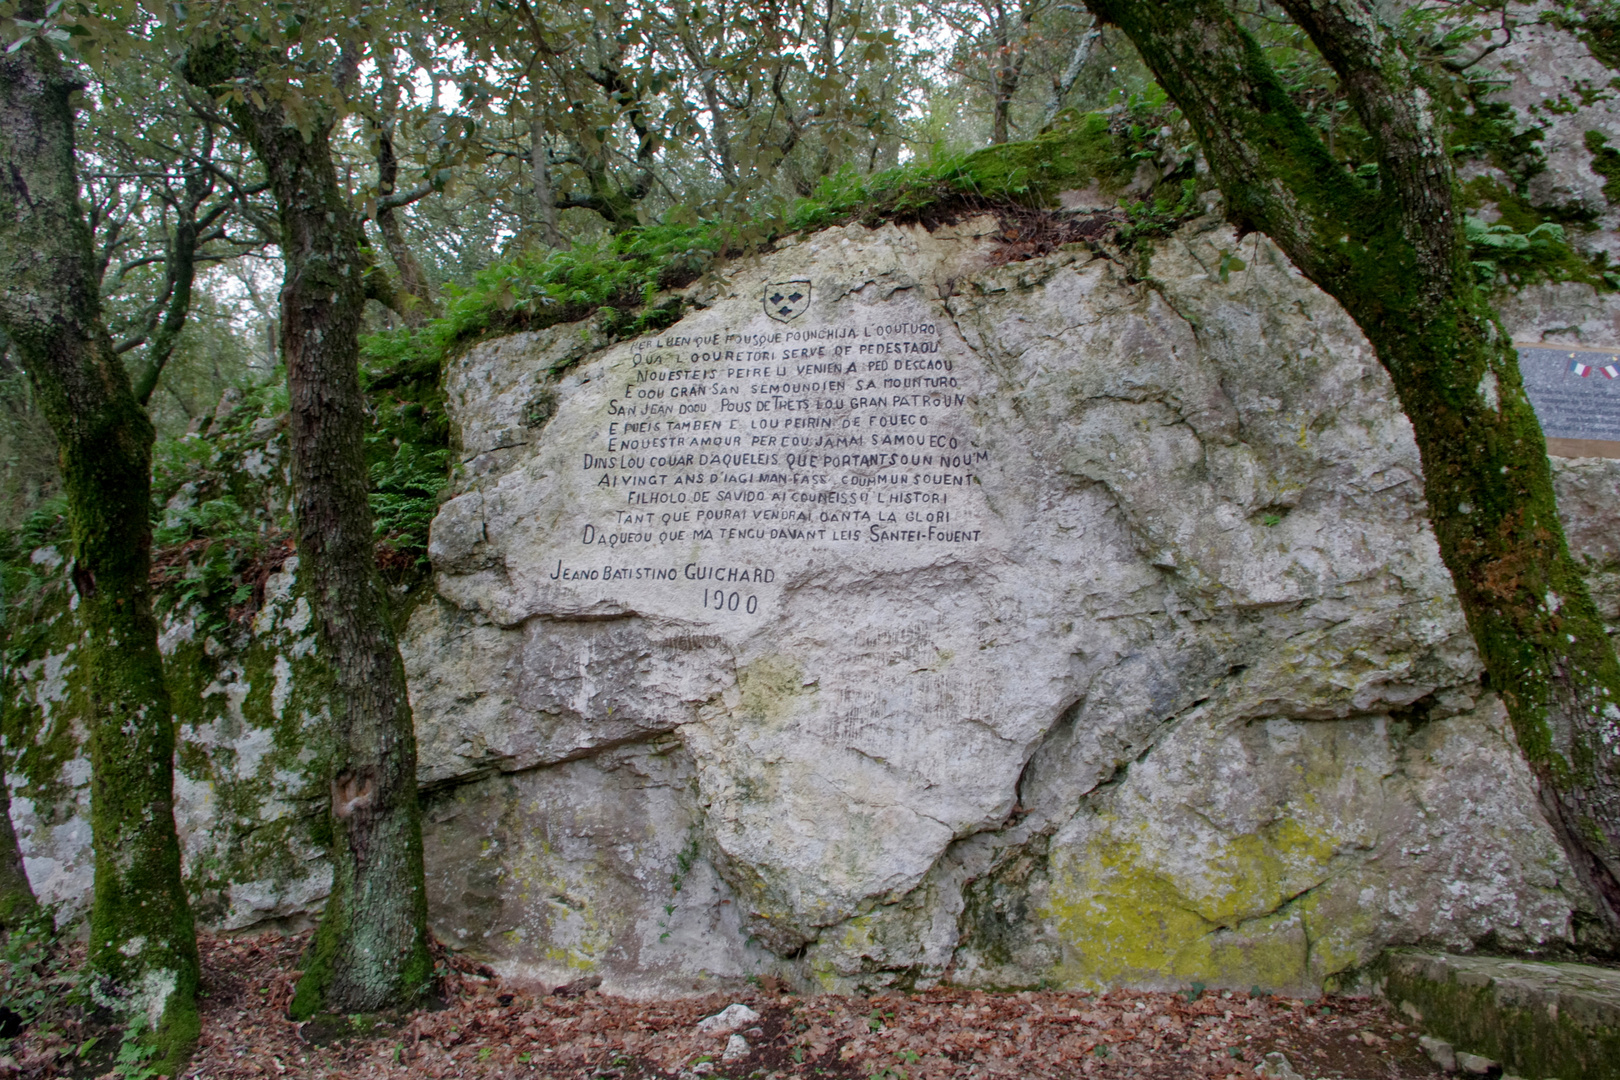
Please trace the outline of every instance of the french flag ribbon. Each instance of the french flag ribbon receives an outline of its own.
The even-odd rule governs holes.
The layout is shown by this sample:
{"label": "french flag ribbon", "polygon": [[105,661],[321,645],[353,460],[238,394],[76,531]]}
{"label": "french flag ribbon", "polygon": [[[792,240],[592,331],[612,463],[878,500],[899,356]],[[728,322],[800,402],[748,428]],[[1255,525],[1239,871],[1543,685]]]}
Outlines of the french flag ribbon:
{"label": "french flag ribbon", "polygon": [[[1587,377],[1598,371],[1606,378],[1611,380],[1620,378],[1620,365],[1614,362],[1597,367],[1586,363],[1571,354],[1571,361],[1568,369],[1569,373],[1582,377]],[[1612,357],[1610,361],[1618,361],[1620,357]]]}

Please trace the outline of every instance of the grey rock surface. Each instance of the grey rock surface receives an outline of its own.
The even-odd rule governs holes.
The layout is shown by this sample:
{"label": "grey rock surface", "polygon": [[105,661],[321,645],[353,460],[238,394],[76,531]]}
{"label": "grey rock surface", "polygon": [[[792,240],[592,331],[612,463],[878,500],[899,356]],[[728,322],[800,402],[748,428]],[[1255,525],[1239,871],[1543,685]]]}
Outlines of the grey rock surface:
{"label": "grey rock surface", "polygon": [[1456,1071],[1458,1064],[1456,1052],[1449,1042],[1432,1035],[1424,1035],[1419,1038],[1419,1045],[1432,1062],[1443,1071],[1450,1072]]}
{"label": "grey rock surface", "polygon": [[[579,330],[517,336],[468,350],[447,376],[462,464],[431,535],[440,601],[419,608],[404,639],[426,780],[440,786],[429,827],[436,919],[512,974],[602,970],[610,988],[658,992],[766,970],[836,989],[941,979],[988,984],[1330,986],[1393,942],[1567,942],[1582,900],[1543,821],[1498,701],[1478,688],[1479,664],[1424,517],[1418,457],[1385,375],[1352,323],[1260,237],[1242,241],[1248,268],[1222,283],[1212,269],[1237,239],[1208,220],[1188,227],[1153,252],[1150,278],[1082,249],[996,267],[982,222],[931,235],[916,228],[836,228],[729,266],[697,294],[704,306],[664,333],[582,354]],[[1598,579],[1612,571],[1616,467],[1590,460],[1560,467],[1572,537]],[[781,324],[760,309],[771,283],[809,282],[809,306]],[[934,368],[867,368],[909,346]],[[481,892],[459,895],[477,844]],[[747,587],[711,588],[713,571],[745,575]],[[516,420],[538,400],[541,423]]]}
{"label": "grey rock surface", "polygon": [[[939,230],[836,228],[730,264],[688,292],[696,310],[662,333],[610,345],[592,322],[481,343],[455,359],[445,376],[458,462],[430,538],[436,594],[416,605],[401,640],[418,730],[431,915],[436,934],[519,981],[645,995],[714,990],[758,974],[817,987],[1204,985],[1309,993],[1355,981],[1385,946],[1541,948],[1573,942],[1586,904],[1545,822],[1498,701],[1479,687],[1480,666],[1425,519],[1418,455],[1383,370],[1351,322],[1266,242],[1203,219],[1129,260],[1076,248],[1000,266],[988,219]],[[325,794],[308,746],[324,710],[310,608],[289,558],[251,625],[205,628],[180,613],[163,627],[170,664],[186,675],[176,812],[202,920],[222,929],[303,925],[323,902],[330,876],[313,828]],[[64,607],[49,651],[20,671],[18,700],[38,737],[15,755],[13,810],[36,889],[73,907],[88,891],[88,765],[74,752],[75,634]],[[1605,613],[1620,622],[1620,462],[1554,462],[1566,527]],[[284,511],[280,427],[268,426],[238,456]],[[802,288],[799,310],[779,322],[763,300]],[[1240,250],[1247,267],[1220,280],[1221,251]]]}
{"label": "grey rock surface", "polygon": [[717,1013],[705,1018],[698,1023],[697,1028],[700,1032],[719,1035],[731,1034],[749,1026],[760,1020],[760,1014],[746,1005],[735,1003]]}
{"label": "grey rock surface", "polygon": [[[1510,3],[1504,10],[1514,29],[1510,42],[1499,31],[1488,40],[1497,47],[1469,70],[1470,77],[1493,88],[1486,96],[1488,104],[1507,107],[1507,126],[1524,157],[1513,165],[1521,175],[1511,175],[1496,164],[1474,159],[1463,166],[1459,179],[1485,197],[1477,216],[1494,223],[1502,212],[1490,192],[1520,194],[1528,204],[1552,220],[1563,221],[1572,246],[1589,256],[1603,256],[1611,268],[1620,262],[1620,206],[1603,189],[1610,179],[1595,169],[1596,155],[1588,142],[1593,132],[1610,148],[1620,147],[1620,106],[1609,88],[1618,73],[1582,39],[1582,22],[1599,11],[1574,4],[1553,5]],[[1620,294],[1598,291],[1591,285],[1570,281],[1542,281],[1517,290],[1503,290],[1494,298],[1503,321],[1516,341],[1620,346]],[[1471,42],[1468,57],[1485,46],[1486,41]]]}
{"label": "grey rock surface", "polygon": [[1271,1080],[1304,1080],[1301,1076],[1293,1067],[1286,1055],[1280,1052],[1273,1052],[1265,1055],[1261,1065],[1256,1068],[1256,1075]]}
{"label": "grey rock surface", "polygon": [[[1518,130],[1536,132],[1532,146],[1546,165],[1530,177],[1526,196],[1534,206],[1563,209],[1570,217],[1591,219],[1592,227],[1573,231],[1570,237],[1587,250],[1608,252],[1612,263],[1620,260],[1620,242],[1616,235],[1620,214],[1603,189],[1606,178],[1594,169],[1594,152],[1588,145],[1587,132],[1598,131],[1614,146],[1620,129],[1620,111],[1613,96],[1602,92],[1616,75],[1579,35],[1580,11],[1571,11],[1565,19],[1551,18],[1547,5],[1517,3],[1506,5],[1515,25],[1512,39],[1479,62],[1476,76],[1490,79],[1496,88],[1490,100],[1510,106]],[[1492,41],[1502,43],[1499,32]]]}
{"label": "grey rock surface", "polygon": [[[1579,1076],[1601,1080],[1620,1076],[1620,970],[1589,965],[1398,950],[1379,961],[1385,995],[1431,1034],[1419,1040],[1437,1064],[1482,1076],[1498,1068],[1530,1077]],[[1446,1065],[1441,1058],[1455,1046],[1455,1065]]]}

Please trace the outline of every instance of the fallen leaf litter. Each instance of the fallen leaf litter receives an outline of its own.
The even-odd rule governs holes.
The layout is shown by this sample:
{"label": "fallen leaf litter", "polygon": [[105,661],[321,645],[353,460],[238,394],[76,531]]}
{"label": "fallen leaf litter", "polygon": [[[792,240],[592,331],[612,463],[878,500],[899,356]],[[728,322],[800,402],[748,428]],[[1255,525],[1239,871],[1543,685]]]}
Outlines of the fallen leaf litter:
{"label": "fallen leaf litter", "polygon": [[[286,1017],[304,936],[201,940],[204,970],[203,1031],[187,1077],[202,1080],[309,1077],[321,1080],[520,1080],[640,1080],[707,1077],[743,1078],[822,1077],[832,1080],[920,1080],[991,1077],[1067,1080],[1090,1076],[1158,1080],[1254,1078],[1266,1054],[1281,1051],[1302,1077],[1341,1080],[1398,1080],[1442,1075],[1418,1047],[1416,1032],[1380,1001],[1335,996],[1311,1001],[1225,991],[1170,993],[1115,991],[1102,995],[1049,991],[1001,993],[954,989],[861,996],[788,994],[772,980],[726,993],[648,1002],[603,995],[587,981],[553,993],[508,984],[464,957],[452,957],[441,1007],[420,1011],[361,1035],[330,1039],[316,1026]],[[35,1060],[22,1074],[43,1077],[67,1073],[65,1060]],[[698,1025],[735,1004],[758,1013],[732,1012],[746,1028],[727,1022]]]}

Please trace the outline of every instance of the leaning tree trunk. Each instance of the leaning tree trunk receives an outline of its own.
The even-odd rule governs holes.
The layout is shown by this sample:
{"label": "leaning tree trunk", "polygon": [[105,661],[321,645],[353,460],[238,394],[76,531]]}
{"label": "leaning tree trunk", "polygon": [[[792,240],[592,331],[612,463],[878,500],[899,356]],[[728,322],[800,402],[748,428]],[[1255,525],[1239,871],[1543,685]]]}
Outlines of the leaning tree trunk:
{"label": "leaning tree trunk", "polygon": [[1334,68],[1379,152],[1379,185],[1365,185],[1333,159],[1290,98],[1254,40],[1223,0],[1086,0],[1097,16],[1122,27],[1193,127],[1237,224],[1268,234],[1309,278],[1339,301],[1368,337],[1390,374],[1422,455],[1427,500],[1435,533],[1492,687],[1501,695],[1538,785],[1545,812],[1609,926],[1620,930],[1620,663],[1563,537],[1542,432],[1522,387],[1515,349],[1475,284],[1454,196],[1454,178],[1421,73],[1377,15],[1373,0],[1279,0]]}
{"label": "leaning tree trunk", "polygon": [[72,577],[86,634],[80,654],[90,705],[88,740],[92,768],[91,815],[95,862],[86,984],[97,1004],[108,1008],[158,1050],[157,1069],[176,1076],[200,1028],[195,999],[199,970],[192,915],[184,888],[172,806],[174,728],[150,598],[150,462],[154,433],[103,326],[88,227],[78,204],[70,94],[77,89],[48,45],[37,40],[0,59],[0,324],[23,359],[58,441],[73,547]]}
{"label": "leaning tree trunk", "polygon": [[[332,725],[328,754],[334,883],[292,1003],[293,1015],[369,1012],[414,1003],[429,988],[433,970],[427,942],[425,878],[416,779],[416,744],[404,672],[383,583],[377,569],[363,443],[367,416],[358,378],[358,344],[368,267],[361,225],[338,181],[332,155],[330,117],[303,134],[277,102],[240,103],[232,113],[263,166],[278,204],[285,275],[281,298],[281,343],[288,374],[296,544],[317,616],[322,660],[330,673]],[[194,51],[188,61],[187,77],[206,88],[257,71],[227,44]]]}
{"label": "leaning tree trunk", "polygon": [[393,140],[393,122],[391,116],[375,130],[378,141],[379,201],[375,218],[386,247],[399,275],[400,285],[399,291],[403,293],[403,316],[408,326],[421,327],[437,314],[437,304],[431,281],[405,237],[398,210],[385,200],[396,193],[398,174],[398,162]]}

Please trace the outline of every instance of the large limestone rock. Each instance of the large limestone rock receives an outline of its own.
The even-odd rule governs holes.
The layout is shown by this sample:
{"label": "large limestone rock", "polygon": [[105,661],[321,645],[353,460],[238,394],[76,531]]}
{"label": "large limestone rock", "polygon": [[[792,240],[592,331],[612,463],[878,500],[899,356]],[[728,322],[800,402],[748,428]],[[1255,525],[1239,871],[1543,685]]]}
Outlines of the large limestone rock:
{"label": "large limestone rock", "polygon": [[[1299,991],[1348,982],[1384,945],[1542,947],[1580,937],[1585,903],[1545,823],[1498,703],[1488,692],[1424,515],[1417,455],[1384,373],[1352,324],[1261,238],[1238,239],[1209,219],[1141,252],[1109,256],[1078,248],[1004,266],[988,219],[945,229],[833,229],[732,264],[688,292],[697,309],[664,333],[612,344],[590,322],[483,343],[451,363],[446,387],[460,458],[432,534],[436,594],[417,602],[402,641],[419,732],[432,915],[436,932],[515,976],[649,994],[692,991],[767,971],[811,985],[1239,985]],[[163,639],[180,727],[175,804],[189,880],[203,925],[229,930],[306,925],[329,889],[312,734],[326,721],[312,615],[293,557],[267,573],[258,613],[226,620],[182,603],[166,616]],[[34,885],[70,918],[87,896],[91,865],[76,622],[64,587],[35,606],[38,649],[15,668],[5,744],[13,810]],[[1561,509],[1603,611],[1620,623],[1620,462],[1557,462]],[[209,444],[211,474],[273,521],[286,510],[284,434],[269,419]],[[1545,290],[1515,337],[1592,339],[1602,325]],[[35,552],[42,581],[63,571],[59,552]],[[1220,279],[1222,253],[1236,250],[1248,267]],[[214,495],[187,485],[169,512]]]}
{"label": "large limestone rock", "polygon": [[[1261,238],[1242,241],[1247,268],[1223,281],[1214,270],[1239,241],[1212,221],[1193,224],[1140,260],[1073,251],[997,266],[989,221],[934,233],[903,227],[833,229],[729,266],[690,293],[701,308],[661,334],[604,347],[587,325],[516,336],[469,349],[446,376],[461,464],[431,536],[439,599],[416,610],[404,642],[421,742],[433,908],[439,931],[515,974],[559,982],[593,971],[617,989],[662,993],[769,970],[835,987],[899,982],[1217,984],[1304,989],[1344,980],[1387,943],[1536,947],[1572,940],[1584,902],[1544,821],[1498,702],[1479,688],[1480,667],[1424,515],[1418,457],[1383,370],[1351,322]],[[1563,472],[1573,539],[1600,583],[1612,579],[1616,473],[1611,463],[1585,462]]]}

